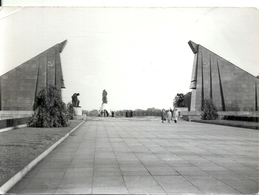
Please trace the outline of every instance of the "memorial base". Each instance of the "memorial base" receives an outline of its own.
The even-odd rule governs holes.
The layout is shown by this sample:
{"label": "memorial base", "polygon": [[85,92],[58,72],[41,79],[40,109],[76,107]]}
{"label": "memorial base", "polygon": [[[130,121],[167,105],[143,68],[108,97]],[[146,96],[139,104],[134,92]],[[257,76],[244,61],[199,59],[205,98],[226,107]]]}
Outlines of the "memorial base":
{"label": "memorial base", "polygon": [[[107,111],[109,116],[111,116],[111,112],[108,104],[107,103],[103,103],[101,106],[100,111],[102,113],[104,113],[105,109]],[[104,116],[104,115],[105,114],[101,115]]]}
{"label": "memorial base", "polygon": [[82,117],[82,108],[78,107],[74,107],[75,111],[76,118],[78,119],[82,119],[83,115]]}

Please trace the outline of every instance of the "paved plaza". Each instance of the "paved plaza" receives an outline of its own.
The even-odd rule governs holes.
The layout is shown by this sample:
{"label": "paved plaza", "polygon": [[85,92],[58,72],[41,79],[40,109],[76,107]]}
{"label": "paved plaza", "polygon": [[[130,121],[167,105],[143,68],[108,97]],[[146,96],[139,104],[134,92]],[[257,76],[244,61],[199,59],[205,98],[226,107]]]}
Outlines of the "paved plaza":
{"label": "paved plaza", "polygon": [[9,193],[42,193],[73,194],[77,193],[86,194],[181,194],[185,193],[194,194],[254,194],[258,193],[259,172],[258,159],[259,131],[255,130],[183,121],[181,120],[177,123],[161,123],[160,118],[131,118],[90,118],[74,132],[20,181]]}

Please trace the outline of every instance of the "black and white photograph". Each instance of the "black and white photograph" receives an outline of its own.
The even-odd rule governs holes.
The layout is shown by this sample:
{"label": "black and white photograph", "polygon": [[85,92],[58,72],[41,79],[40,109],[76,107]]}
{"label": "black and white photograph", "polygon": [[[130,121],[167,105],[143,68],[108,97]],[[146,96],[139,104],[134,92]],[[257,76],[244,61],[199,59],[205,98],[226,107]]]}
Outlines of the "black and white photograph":
{"label": "black and white photograph", "polygon": [[0,12],[0,194],[156,194],[161,195],[202,194],[258,194],[259,186],[259,38],[259,11],[255,4],[248,6],[219,6],[198,6],[183,4],[177,6],[153,1],[149,3],[128,3],[103,1],[99,4],[90,1],[80,6],[76,3],[61,6],[50,1],[24,4],[12,0],[1,3]]}

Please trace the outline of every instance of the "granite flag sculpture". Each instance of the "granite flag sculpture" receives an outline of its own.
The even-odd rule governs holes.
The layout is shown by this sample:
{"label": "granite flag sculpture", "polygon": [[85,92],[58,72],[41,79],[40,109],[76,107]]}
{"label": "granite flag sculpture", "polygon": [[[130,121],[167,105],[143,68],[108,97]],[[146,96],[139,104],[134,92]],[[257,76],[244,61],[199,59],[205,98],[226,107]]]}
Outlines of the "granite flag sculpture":
{"label": "granite flag sculpture", "polygon": [[32,110],[36,94],[42,89],[40,88],[50,85],[55,85],[61,94],[61,88],[65,88],[64,83],[61,64],[60,54],[63,50],[67,42],[67,39],[61,43],[57,44],[36,56],[26,62],[11,70],[0,77],[0,110],[21,110],[28,111]]}
{"label": "granite flag sculpture", "polygon": [[190,87],[192,90],[191,107],[191,111],[200,111],[205,99],[212,99],[218,111],[258,111],[258,104],[259,98],[258,94],[259,88],[259,79],[247,72],[238,67],[232,63],[212,52],[204,47],[189,40],[188,44],[195,55],[194,60]]}

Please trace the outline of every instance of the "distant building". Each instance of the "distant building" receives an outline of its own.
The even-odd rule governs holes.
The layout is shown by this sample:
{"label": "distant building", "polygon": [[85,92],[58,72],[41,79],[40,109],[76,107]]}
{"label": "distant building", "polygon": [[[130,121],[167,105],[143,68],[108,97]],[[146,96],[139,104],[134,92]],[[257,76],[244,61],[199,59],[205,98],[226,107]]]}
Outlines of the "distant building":
{"label": "distant building", "polygon": [[42,87],[50,85],[54,85],[58,88],[61,94],[61,88],[65,88],[64,83],[61,64],[60,55],[66,45],[67,41],[65,40],[64,42],[57,44],[52,47],[29,60],[1,76],[0,77],[0,111],[31,111],[34,103],[35,97]]}
{"label": "distant building", "polygon": [[258,107],[259,97],[258,93],[259,91],[259,79],[226,60],[202,46],[195,43],[191,41],[187,42],[195,55],[194,60],[190,87],[192,90],[191,107],[191,111],[200,111],[204,100],[206,99],[212,99],[218,111],[243,111],[253,112],[258,111]]}

